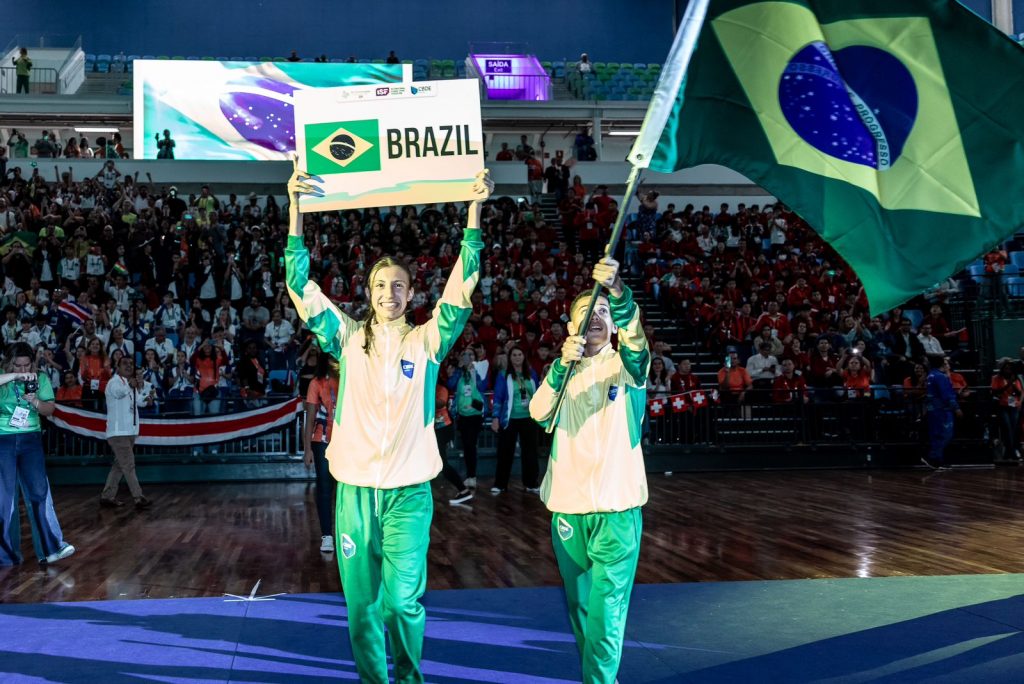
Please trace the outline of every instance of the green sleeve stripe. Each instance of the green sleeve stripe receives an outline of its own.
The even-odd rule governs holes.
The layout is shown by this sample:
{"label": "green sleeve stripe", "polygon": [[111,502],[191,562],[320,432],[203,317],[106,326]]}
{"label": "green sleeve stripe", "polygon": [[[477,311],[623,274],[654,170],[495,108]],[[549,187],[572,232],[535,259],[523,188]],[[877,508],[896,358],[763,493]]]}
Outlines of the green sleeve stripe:
{"label": "green sleeve stripe", "polygon": [[426,324],[426,341],[428,354],[435,362],[443,359],[461,334],[472,311],[471,297],[477,285],[480,275],[480,251],[483,247],[480,229],[466,229],[464,235],[458,260],[450,273],[443,292],[434,309],[431,320]]}
{"label": "green sleeve stripe", "polygon": [[432,426],[434,422],[436,414],[436,400],[437,382],[440,368],[439,364],[428,360],[425,373],[424,390],[424,427]]}
{"label": "green sleeve stripe", "polygon": [[317,338],[323,351],[337,358],[341,356],[341,348],[350,336],[358,329],[358,325],[339,310],[321,291],[315,282],[309,282],[309,255],[300,236],[289,236],[285,255],[286,277],[286,288],[298,314]]}
{"label": "green sleeve stripe", "polygon": [[546,382],[551,388],[557,392],[564,382],[564,380],[568,370],[557,358],[552,364],[546,377]]}
{"label": "green sleeve stripe", "polygon": [[650,370],[651,355],[648,343],[640,320],[639,309],[633,299],[632,292],[628,286],[624,285],[621,297],[609,296],[610,309],[613,321],[618,328],[619,353],[625,368],[637,386],[644,386]]}
{"label": "green sleeve stripe", "polygon": [[642,436],[642,425],[647,406],[647,396],[646,387],[631,387],[627,385],[625,388],[627,416],[627,422],[630,444],[631,448],[635,448],[641,442]]}

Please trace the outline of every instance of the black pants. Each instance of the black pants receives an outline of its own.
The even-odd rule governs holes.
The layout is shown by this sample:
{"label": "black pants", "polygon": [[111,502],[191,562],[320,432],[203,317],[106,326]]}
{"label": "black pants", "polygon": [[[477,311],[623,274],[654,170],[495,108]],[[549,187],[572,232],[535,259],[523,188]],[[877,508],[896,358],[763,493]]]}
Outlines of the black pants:
{"label": "black pants", "polygon": [[30,91],[29,85],[30,79],[29,75],[16,75],[16,93],[24,93],[28,94]]}
{"label": "black pants", "polygon": [[525,488],[537,488],[539,485],[537,481],[539,472],[537,449],[538,441],[538,425],[530,418],[509,419],[507,427],[501,429],[498,435],[497,456],[497,466],[494,487],[504,490],[508,488],[517,439],[520,445],[522,462],[522,480]]}
{"label": "black pants", "polygon": [[316,506],[322,535],[333,535],[334,528],[335,500],[337,483],[329,469],[329,463],[326,458],[327,442],[313,442],[310,447],[313,453],[316,481]]}
{"label": "black pants", "polygon": [[442,475],[460,492],[466,489],[465,482],[454,467],[447,460],[447,452],[448,446],[454,437],[454,424],[439,428],[435,428],[435,434],[441,459],[443,464]]}
{"label": "black pants", "polygon": [[478,439],[482,426],[483,417],[478,415],[476,416],[460,416],[458,419],[458,428],[461,439],[461,444],[466,465],[466,477],[471,478],[476,477],[478,451],[477,450]]}

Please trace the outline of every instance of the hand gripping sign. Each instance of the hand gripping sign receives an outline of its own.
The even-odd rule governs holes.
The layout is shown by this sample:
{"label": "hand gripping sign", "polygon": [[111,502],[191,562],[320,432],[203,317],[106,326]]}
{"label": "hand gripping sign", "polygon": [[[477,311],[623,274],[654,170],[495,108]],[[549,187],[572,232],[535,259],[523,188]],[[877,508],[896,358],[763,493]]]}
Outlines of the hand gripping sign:
{"label": "hand gripping sign", "polygon": [[389,85],[353,86],[304,90],[295,92],[296,140],[300,168],[323,179],[324,197],[301,196],[300,211],[309,212],[381,206],[448,202],[473,199],[472,180],[485,167],[478,81],[474,80],[447,80]]}

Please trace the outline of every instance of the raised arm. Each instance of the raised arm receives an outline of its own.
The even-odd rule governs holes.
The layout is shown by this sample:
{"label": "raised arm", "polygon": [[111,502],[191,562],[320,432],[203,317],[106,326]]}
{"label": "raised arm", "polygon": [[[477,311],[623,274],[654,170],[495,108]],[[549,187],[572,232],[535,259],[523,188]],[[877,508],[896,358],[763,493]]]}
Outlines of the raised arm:
{"label": "raised arm", "polygon": [[484,170],[476,178],[473,184],[474,198],[469,210],[459,256],[450,273],[443,292],[433,311],[432,317],[425,325],[425,342],[430,358],[439,363],[446,355],[460,335],[472,311],[471,296],[480,278],[480,252],[484,246],[479,223],[482,203],[490,196],[494,186],[488,171]]}
{"label": "raised arm", "polygon": [[321,193],[317,186],[307,184],[309,180],[319,181],[319,177],[308,175],[298,170],[297,164],[288,185],[288,190],[291,200],[289,208],[289,232],[285,256],[286,283],[288,294],[294,304],[298,314],[317,338],[323,351],[339,359],[343,347],[359,328],[359,324],[344,313],[324,295],[317,284],[309,280],[309,254],[303,242],[302,218],[298,208],[298,197],[302,194],[315,195]]}

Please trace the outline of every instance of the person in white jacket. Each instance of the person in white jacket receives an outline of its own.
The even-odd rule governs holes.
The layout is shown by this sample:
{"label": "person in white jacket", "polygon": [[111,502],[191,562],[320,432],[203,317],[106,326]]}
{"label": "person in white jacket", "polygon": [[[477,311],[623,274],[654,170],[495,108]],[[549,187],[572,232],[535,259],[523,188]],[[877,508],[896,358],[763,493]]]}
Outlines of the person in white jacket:
{"label": "person in white jacket", "polygon": [[[570,620],[579,649],[584,683],[614,683],[620,662],[628,604],[637,566],[642,530],[641,506],[647,502],[648,492],[641,446],[643,416],[646,409],[646,384],[652,357],[631,291],[618,277],[618,262],[606,257],[594,267],[593,278],[607,288],[608,297],[600,294],[587,330],[579,330],[592,293],[586,292],[577,297],[570,308],[569,338],[564,342],[561,355],[530,402],[530,415],[544,427],[556,420],[549,465],[541,489],[541,497],[553,515],[551,528],[554,551],[566,592]],[[566,382],[565,397],[557,415],[553,417],[557,391]],[[568,365],[577,362],[574,374],[567,378]],[[618,333],[618,350],[611,345],[611,336]]]}
{"label": "person in white jacket", "polygon": [[310,277],[310,257],[298,208],[299,194],[319,194],[318,178],[296,169],[288,184],[290,229],[285,254],[286,288],[300,318],[316,337],[323,352],[339,360],[339,389],[333,419],[332,440],[325,451],[331,473],[337,481],[335,542],[346,607],[350,642],[360,681],[380,684],[389,682],[385,629],[390,642],[396,682],[424,682],[420,668],[426,613],[419,600],[425,591],[429,531],[433,510],[430,481],[443,470],[434,430],[437,380],[441,363],[461,334],[472,310],[471,296],[479,279],[482,232],[479,226],[481,206],[494,188],[486,171],[478,175],[471,187],[475,198],[470,207],[459,254],[429,321],[414,327],[405,318],[413,294],[411,272],[401,260],[383,256],[369,269],[366,280],[370,311],[365,321],[357,322],[340,310]]}
{"label": "person in white jacket", "polygon": [[136,377],[134,361],[129,357],[124,357],[118,362],[117,373],[107,384],[105,391],[107,418],[105,435],[113,453],[113,462],[100,498],[100,506],[116,508],[126,504],[116,498],[121,478],[125,479],[137,509],[149,508],[151,501],[144,496],[137,478],[133,447],[139,432],[139,407],[149,405],[153,397],[142,395],[139,381]]}

